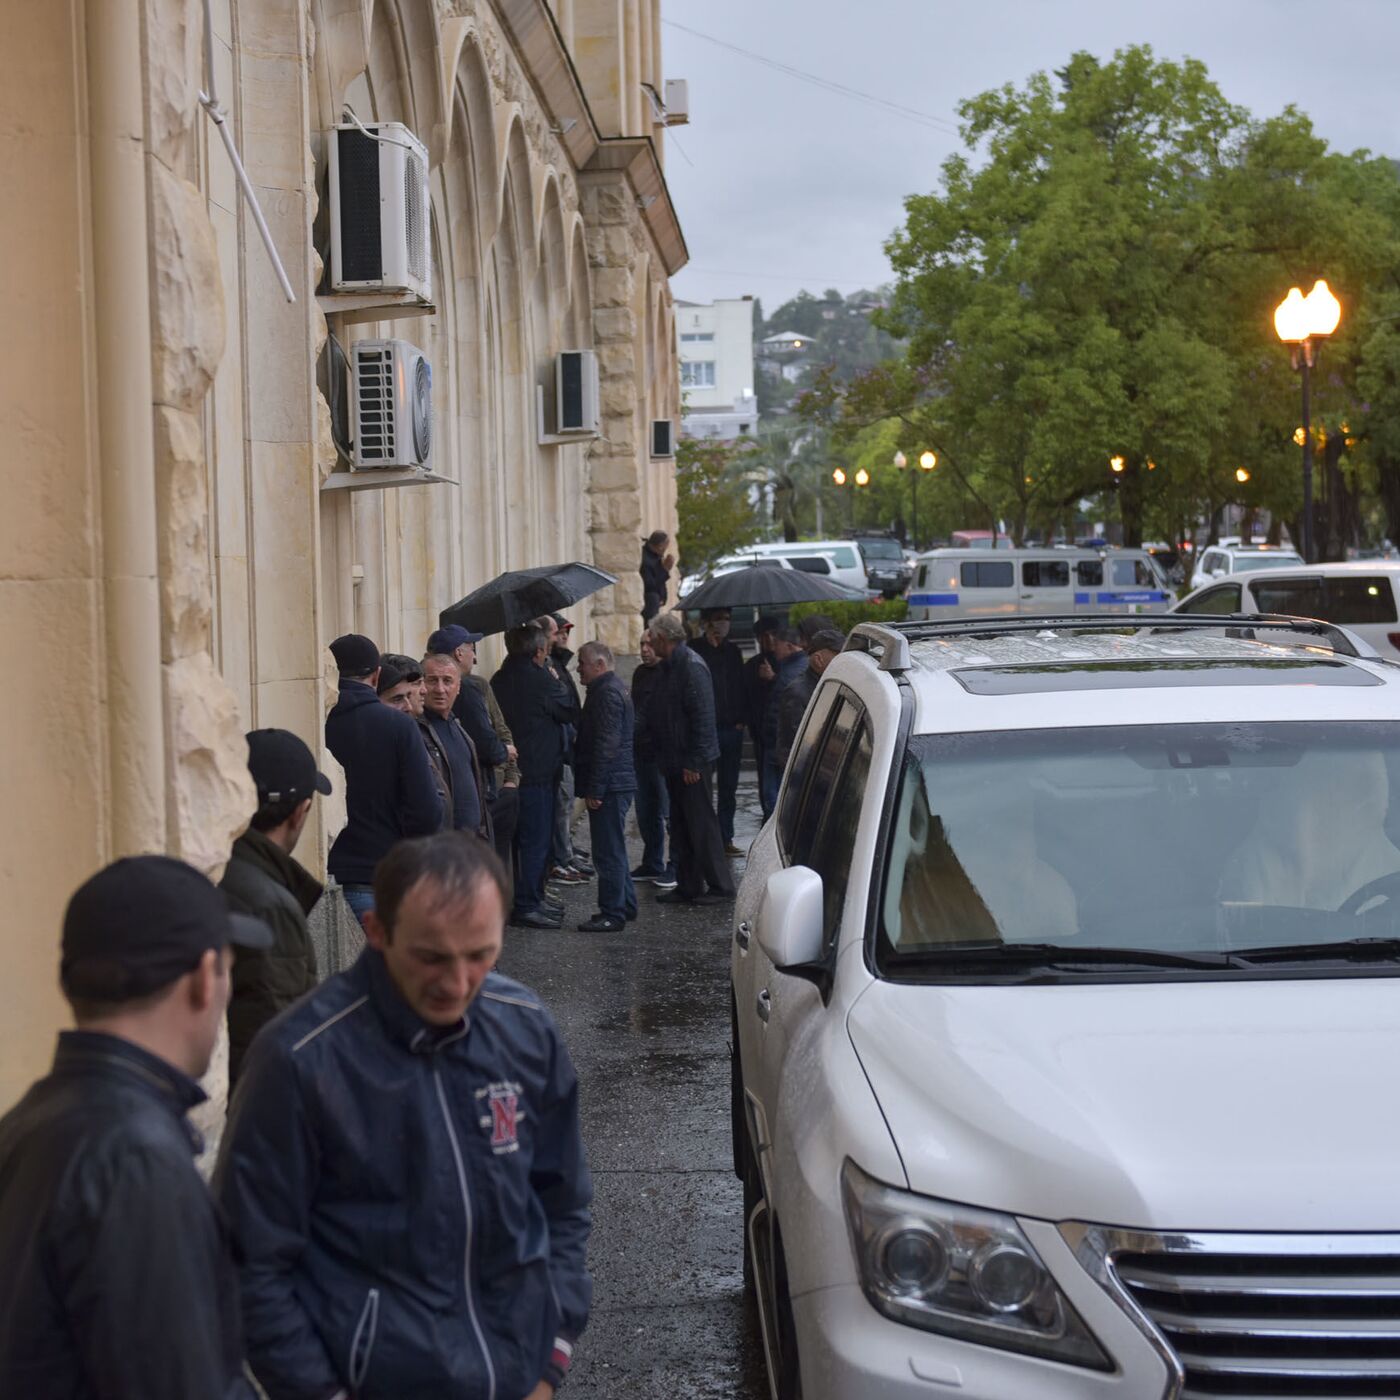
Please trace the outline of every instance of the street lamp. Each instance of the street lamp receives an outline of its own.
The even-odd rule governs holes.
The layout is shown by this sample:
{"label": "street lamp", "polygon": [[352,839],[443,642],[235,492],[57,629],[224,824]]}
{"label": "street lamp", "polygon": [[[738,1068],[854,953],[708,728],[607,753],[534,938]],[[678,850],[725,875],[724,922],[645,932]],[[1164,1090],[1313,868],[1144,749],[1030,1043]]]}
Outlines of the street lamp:
{"label": "street lamp", "polygon": [[832,479],[837,486],[845,486],[847,479],[847,475],[843,468],[838,466],[832,473]]}
{"label": "street lamp", "polygon": [[1274,324],[1279,339],[1291,347],[1291,362],[1294,369],[1301,372],[1302,414],[1303,492],[1302,549],[1305,562],[1313,563],[1313,461],[1310,416],[1310,372],[1315,367],[1321,341],[1333,333],[1340,322],[1341,305],[1324,280],[1319,279],[1305,298],[1298,287],[1292,287],[1274,312]]}
{"label": "street lamp", "polygon": [[[918,496],[919,473],[914,473],[912,485],[912,538],[913,546],[917,551],[919,538],[917,500]],[[919,455],[919,465],[921,472],[928,473],[937,466],[937,455],[928,449]],[[908,466],[908,460],[902,451],[897,451],[893,460],[895,467],[902,471]]]}
{"label": "street lamp", "polygon": [[859,487],[864,487],[868,485],[870,481],[870,473],[863,467],[857,470],[855,477],[855,484]]}
{"label": "street lamp", "polygon": [[1242,485],[1246,483],[1250,480],[1251,476],[1250,472],[1244,468],[1239,466],[1234,473],[1236,481]]}

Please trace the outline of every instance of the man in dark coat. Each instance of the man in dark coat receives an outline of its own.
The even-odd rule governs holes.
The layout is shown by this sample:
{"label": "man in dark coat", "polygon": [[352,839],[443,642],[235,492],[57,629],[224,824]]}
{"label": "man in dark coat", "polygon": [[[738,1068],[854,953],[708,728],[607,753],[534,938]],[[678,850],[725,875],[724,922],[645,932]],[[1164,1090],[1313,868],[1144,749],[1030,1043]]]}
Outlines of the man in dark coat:
{"label": "man in dark coat", "polygon": [[643,584],[644,604],[642,614],[644,624],[648,624],[666,605],[670,574],[675,557],[665,551],[670,537],[664,530],[655,530],[644,543],[639,570]]}
{"label": "man in dark coat", "polygon": [[484,782],[475,746],[453,713],[453,707],[461,687],[461,673],[451,655],[429,654],[422,662],[425,687],[425,711],[423,721],[446,757],[451,791],[453,828],[474,833],[490,841],[489,815],[483,797]]}
{"label": "man in dark coat", "polygon": [[579,715],[564,687],[546,670],[547,644],[544,632],[532,623],[507,633],[508,656],[491,682],[519,750],[520,783],[517,834],[519,867],[510,922],[524,927],[557,928],[561,917],[545,909],[545,880],[553,832],[555,792],[563,762],[566,727],[576,723]]}
{"label": "man in dark coat", "polygon": [[782,691],[778,700],[777,739],[776,753],[779,769],[785,767],[811,697],[823,672],[844,646],[844,637],[837,629],[821,629],[809,638],[805,669],[802,674]]}
{"label": "man in dark coat", "polygon": [[402,654],[382,653],[380,669],[376,687],[381,702],[410,715],[417,725],[428,756],[434,784],[442,809],[441,829],[452,829],[453,806],[450,770],[447,755],[438,738],[427,722],[425,708],[425,686],[420,662]]}
{"label": "man in dark coat", "polygon": [[[576,726],[566,729],[564,762],[556,795],[549,879],[566,885],[586,883],[594,874],[594,866],[573,846],[572,827],[575,799],[575,756]],[[546,668],[567,691],[575,708],[581,712],[582,701],[577,684],[569,668],[575,654],[568,644],[573,625],[561,613],[542,615],[534,621],[545,633],[548,646]]]}
{"label": "man in dark coat", "polygon": [[731,620],[730,609],[721,607],[706,610],[702,616],[703,634],[689,644],[709,668],[714,691],[715,715],[719,753],[716,770],[717,815],[726,855],[735,856],[744,854],[734,843],[734,824],[745,724],[743,658],[737,646],[728,639]]}
{"label": "man in dark coat", "polygon": [[347,824],[331,845],[327,863],[358,920],[373,906],[372,884],[375,867],[395,842],[409,836],[432,834],[441,828],[444,813],[424,746],[414,720],[380,701],[376,689],[381,660],[377,646],[363,635],[347,634],[329,645],[339,670],[339,699],[325,721],[326,745],[345,771]]}
{"label": "man in dark coat", "polygon": [[533,991],[494,972],[504,940],[504,873],[489,846],[464,832],[447,832],[397,845],[375,872],[376,909],[366,918],[367,947],[352,967],[330,978],[257,1039],[224,1133],[213,1185],[241,1252],[240,1278],[249,1364],[271,1400],[486,1400],[549,1400],[560,1385],[588,1316],[592,1288],[586,1260],[592,1190],[580,1128],[577,1075],[554,1021]]}
{"label": "man in dark coat", "polygon": [[64,917],[60,981],[78,1027],[60,1034],[53,1067],[0,1122],[0,1395],[12,1400],[255,1400],[245,1376],[237,1278],[224,1227],[192,1160],[201,1142],[185,1114],[206,1098],[197,1081],[208,1069],[229,995],[229,944],[269,947],[272,935],[262,924],[233,914],[216,888],[199,871],[166,856],[123,858],[90,878],[72,897]]}
{"label": "man in dark coat", "polygon": [[776,670],[776,659],[773,650],[776,634],[782,624],[780,618],[765,614],[757,619],[755,629],[758,651],[743,664],[744,713],[752,744],[759,781],[759,792],[764,821],[772,814],[764,782],[765,756],[763,747],[764,717]]}
{"label": "man in dark coat", "polygon": [[235,1084],[249,1046],[260,1027],[317,985],[317,966],[306,918],[322,895],[322,885],[292,857],[310,812],[314,794],[330,795],[331,783],[318,769],[310,749],[297,735],[283,729],[262,729],[247,734],[249,770],[256,787],[259,805],[247,830],[236,840],[220,886],[235,911],[261,919],[273,932],[271,948],[239,950],[234,961],[228,1015],[230,1089]]}
{"label": "man in dark coat", "polygon": [[636,797],[637,824],[643,843],[642,861],[631,873],[634,881],[652,881],[661,892],[675,889],[676,882],[673,865],[667,856],[669,817],[669,802],[665,778],[656,761],[656,751],[647,716],[650,706],[663,692],[666,672],[652,646],[649,633],[644,631],[639,645],[640,663],[632,675],[631,692],[634,708],[634,766],[637,784]]}
{"label": "man in dark coat", "polygon": [[724,852],[712,798],[712,775],[718,748],[714,719],[713,687],[707,666],[686,644],[683,623],[674,612],[657,617],[649,629],[653,646],[666,668],[664,689],[648,710],[648,728],[656,747],[657,761],[666,777],[671,816],[672,851],[678,882],[676,890],[658,895],[658,902],[677,903],[707,902],[711,896],[733,896],[734,884]]}
{"label": "man in dark coat", "polygon": [[637,903],[626,851],[625,822],[636,785],[633,758],[634,711],[629,692],[615,672],[612,650],[599,641],[590,641],[579,650],[578,669],[587,689],[576,744],[576,790],[588,809],[593,857],[598,879],[598,912],[579,926],[581,932],[616,932],[637,915]]}
{"label": "man in dark coat", "polygon": [[760,786],[765,809],[771,812],[776,804],[786,759],[779,753],[778,720],[783,692],[803,674],[807,667],[807,657],[801,643],[800,635],[794,627],[781,627],[774,635],[775,674],[763,716],[764,767],[760,775]]}

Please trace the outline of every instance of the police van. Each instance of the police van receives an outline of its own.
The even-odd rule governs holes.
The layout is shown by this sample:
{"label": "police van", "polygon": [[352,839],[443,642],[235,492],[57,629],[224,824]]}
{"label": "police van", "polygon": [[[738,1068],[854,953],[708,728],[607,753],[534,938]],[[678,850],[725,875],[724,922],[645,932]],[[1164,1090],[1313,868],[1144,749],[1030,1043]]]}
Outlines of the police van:
{"label": "police van", "polygon": [[1175,597],[1151,557],[1141,549],[1006,549],[952,548],[929,551],[919,556],[908,596],[909,620],[951,619],[1018,615],[1162,611]]}

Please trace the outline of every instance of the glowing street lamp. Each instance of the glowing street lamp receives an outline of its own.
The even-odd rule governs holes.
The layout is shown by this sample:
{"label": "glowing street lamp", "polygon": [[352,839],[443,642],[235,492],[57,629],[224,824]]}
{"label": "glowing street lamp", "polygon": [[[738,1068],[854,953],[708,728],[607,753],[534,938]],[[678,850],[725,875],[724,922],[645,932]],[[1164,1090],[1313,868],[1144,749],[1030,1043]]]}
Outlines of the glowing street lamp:
{"label": "glowing street lamp", "polygon": [[832,479],[837,486],[845,486],[847,479],[847,475],[844,469],[838,466],[832,473]]}
{"label": "glowing street lamp", "polygon": [[1310,415],[1310,373],[1316,364],[1321,341],[1336,331],[1341,317],[1341,305],[1324,280],[1320,278],[1305,297],[1297,286],[1291,288],[1274,313],[1275,330],[1280,340],[1291,347],[1291,365],[1301,373],[1302,408],[1301,444],[1303,456],[1303,487],[1302,550],[1305,562],[1313,563],[1313,463]]}
{"label": "glowing street lamp", "polygon": [[897,450],[893,456],[892,463],[898,470],[903,470],[907,467],[908,461],[906,456],[901,450]]}
{"label": "glowing street lamp", "polygon": [[1249,471],[1242,467],[1238,467],[1234,473],[1236,481],[1242,485],[1246,483],[1251,479],[1251,475]]}
{"label": "glowing street lamp", "polygon": [[1125,470],[1126,466],[1125,459],[1120,455],[1115,455],[1110,458],[1109,464],[1111,471],[1116,475],[1121,475]]}
{"label": "glowing street lamp", "polygon": [[920,454],[919,464],[922,470],[926,472],[934,469],[937,464],[937,455],[932,451],[926,450]]}
{"label": "glowing street lamp", "polygon": [[857,487],[867,487],[871,479],[868,470],[862,467],[857,470],[854,480]]}

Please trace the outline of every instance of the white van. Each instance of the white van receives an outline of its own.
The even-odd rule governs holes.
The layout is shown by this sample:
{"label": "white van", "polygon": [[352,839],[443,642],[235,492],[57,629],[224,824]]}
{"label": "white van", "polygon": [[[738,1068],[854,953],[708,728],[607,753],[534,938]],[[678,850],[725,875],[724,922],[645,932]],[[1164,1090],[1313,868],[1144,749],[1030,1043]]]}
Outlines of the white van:
{"label": "white van", "polygon": [[[750,546],[745,553],[763,556],[780,556],[793,561],[796,568],[804,569],[802,561],[826,555],[830,566],[827,574],[834,582],[862,590],[868,590],[867,570],[857,546],[850,540],[817,540],[819,541],[775,542]],[[807,572],[823,572],[807,566]]]}
{"label": "white van", "polygon": [[920,556],[908,599],[910,620],[945,620],[1016,615],[1060,615],[1161,610],[1170,604],[1174,595],[1148,554],[1141,550],[1041,549],[989,549],[971,548],[933,550]]}

